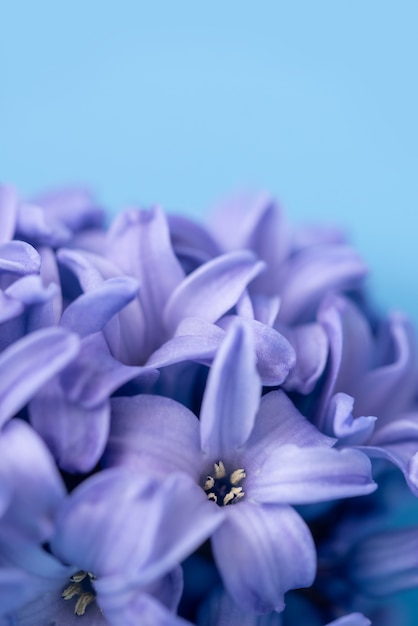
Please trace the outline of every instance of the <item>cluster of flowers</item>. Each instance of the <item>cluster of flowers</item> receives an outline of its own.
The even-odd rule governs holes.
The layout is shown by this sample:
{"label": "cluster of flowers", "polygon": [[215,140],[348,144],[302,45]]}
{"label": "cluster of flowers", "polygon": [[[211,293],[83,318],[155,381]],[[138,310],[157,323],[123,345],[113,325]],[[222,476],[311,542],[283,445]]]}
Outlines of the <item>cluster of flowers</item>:
{"label": "cluster of flowers", "polygon": [[321,228],[291,229],[271,197],[237,198],[217,210],[205,228],[185,217],[164,214],[159,208],[123,211],[107,229],[102,212],[88,193],[71,189],[24,202],[11,187],[0,188],[0,626],[184,626],[354,626],[407,624],[395,593],[418,586],[418,454],[418,385],[416,344],[409,321],[398,313],[382,319],[370,307],[364,285],[366,266],[338,231]]}

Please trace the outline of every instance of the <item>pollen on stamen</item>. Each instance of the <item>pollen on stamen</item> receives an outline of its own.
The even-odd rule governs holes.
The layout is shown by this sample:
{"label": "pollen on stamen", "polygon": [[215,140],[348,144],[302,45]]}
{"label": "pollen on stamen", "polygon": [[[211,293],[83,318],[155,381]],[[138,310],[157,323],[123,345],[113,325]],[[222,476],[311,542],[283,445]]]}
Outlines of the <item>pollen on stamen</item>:
{"label": "pollen on stamen", "polygon": [[219,506],[224,506],[232,504],[242,499],[245,495],[243,487],[238,485],[246,478],[246,471],[242,468],[236,469],[230,473],[228,473],[223,462],[219,461],[213,464],[213,475],[208,475],[203,479],[201,484],[207,495],[208,499],[214,502]]}
{"label": "pollen on stamen", "polygon": [[75,606],[74,611],[75,614],[79,616],[84,615],[87,607],[90,603],[94,601],[95,597],[96,596],[92,593],[88,592],[87,593],[83,593],[78,599]]}

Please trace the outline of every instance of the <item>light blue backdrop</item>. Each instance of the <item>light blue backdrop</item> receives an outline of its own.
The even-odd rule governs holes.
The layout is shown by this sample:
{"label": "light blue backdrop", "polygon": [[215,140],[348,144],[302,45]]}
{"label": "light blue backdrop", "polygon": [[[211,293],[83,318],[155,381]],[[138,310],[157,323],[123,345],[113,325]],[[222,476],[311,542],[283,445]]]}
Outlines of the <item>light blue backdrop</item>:
{"label": "light blue backdrop", "polygon": [[132,202],[150,203],[156,201],[167,207],[202,214],[215,200],[244,185],[269,189],[281,199],[293,219],[330,219],[345,226],[371,266],[375,293],[382,306],[406,309],[418,321],[418,217],[418,76],[417,0],[319,0],[199,2],[195,1],[75,0],[68,2],[15,0],[1,5],[0,66],[0,178],[16,184],[26,195],[58,183],[82,181],[95,189],[112,210]]}

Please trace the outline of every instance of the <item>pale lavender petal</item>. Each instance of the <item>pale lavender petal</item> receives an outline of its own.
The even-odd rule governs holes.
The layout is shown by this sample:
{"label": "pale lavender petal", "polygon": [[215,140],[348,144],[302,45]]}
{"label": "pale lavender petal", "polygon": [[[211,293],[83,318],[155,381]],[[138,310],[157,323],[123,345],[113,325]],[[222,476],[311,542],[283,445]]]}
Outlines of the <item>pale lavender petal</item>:
{"label": "pale lavender petal", "polygon": [[282,626],[282,615],[276,612],[261,615],[246,610],[234,602],[224,590],[220,589],[210,595],[209,599],[201,606],[198,616],[198,626]]}
{"label": "pale lavender petal", "polygon": [[[286,379],[289,373],[295,365],[296,357],[294,349],[287,339],[277,331],[262,323],[255,320],[246,320],[242,322],[249,326],[254,337],[254,347],[257,358],[257,368],[263,385],[270,386],[274,386],[282,384]],[[218,325],[222,328],[226,330],[236,321],[237,317],[228,315],[219,320]]]}
{"label": "pale lavender petal", "polygon": [[371,477],[371,463],[365,454],[357,450],[349,449],[339,450],[321,447],[303,448],[291,445],[280,447],[266,459],[259,469],[259,473],[248,471],[245,486],[246,493],[250,499],[261,503],[304,504],[313,503],[368,494],[374,491],[378,487]]}
{"label": "pale lavender petal", "polygon": [[21,275],[39,273],[40,267],[40,258],[38,252],[29,244],[23,241],[10,241],[0,245],[0,271]]}
{"label": "pale lavender petal", "polygon": [[87,228],[98,228],[103,226],[105,217],[104,211],[98,207],[91,193],[86,189],[79,187],[74,187],[50,191],[36,197],[36,203],[44,209],[48,217],[50,216],[55,220],[60,221],[74,233]]}
{"label": "pale lavender petal", "polygon": [[48,539],[52,532],[55,514],[65,495],[64,485],[51,455],[38,435],[22,420],[15,419],[9,422],[0,433],[0,471],[1,481],[9,488],[8,499],[9,506],[1,521],[1,530],[4,534],[9,529],[37,541],[42,542]]}
{"label": "pale lavender petal", "polygon": [[406,409],[412,402],[416,393],[418,372],[416,340],[412,326],[409,320],[400,314],[392,314],[388,320],[387,326],[383,331],[382,341],[390,344],[391,349],[387,356],[388,360],[379,367],[369,372],[360,378],[353,391],[356,401],[356,410],[361,414],[365,415],[370,414],[377,415],[380,423],[392,419],[394,414]]}
{"label": "pale lavender petal", "polygon": [[141,302],[146,328],[146,335],[144,339],[147,356],[161,344],[164,339],[161,315],[172,293],[184,278],[184,273],[172,249],[166,219],[161,209],[155,208],[148,211],[128,211],[117,217],[109,231],[109,258],[128,275],[137,278],[140,284],[141,292]]}
{"label": "pale lavender petal", "polygon": [[318,313],[318,320],[325,330],[329,341],[330,359],[323,393],[319,410],[318,426],[322,428],[328,403],[335,392],[341,391],[353,395],[356,399],[356,409],[360,415],[375,414],[372,412],[363,410],[357,403],[356,382],[364,377],[373,365],[373,342],[370,329],[366,320],[354,304],[340,296],[329,296],[323,302]]}
{"label": "pale lavender petal", "polygon": [[57,532],[51,543],[52,550],[65,562],[72,561],[85,571],[94,571],[98,578],[97,589],[101,594],[123,592],[128,586],[149,584],[171,570],[211,535],[224,518],[222,510],[208,501],[202,489],[189,477],[183,474],[172,474],[161,483],[144,476],[136,476],[124,468],[113,468],[99,473],[83,482],[67,499],[60,511],[57,521]]}
{"label": "pale lavender petal", "polygon": [[288,391],[297,391],[303,394],[308,394],[313,390],[320,377],[324,371],[327,363],[328,351],[328,340],[325,332],[319,324],[315,323],[311,323],[290,328],[280,328],[292,345],[296,353],[296,362],[295,366],[290,373],[284,384],[284,389]]}
{"label": "pale lavender petal", "polygon": [[17,216],[18,200],[17,192],[13,187],[6,185],[0,185],[0,245],[13,239],[14,235]]}
{"label": "pale lavender petal", "polygon": [[275,296],[268,297],[263,295],[256,294],[251,297],[254,313],[254,319],[255,319],[269,326],[273,326],[278,314],[280,306],[280,301],[279,297]]}
{"label": "pale lavender petal", "polygon": [[164,322],[171,335],[184,317],[200,317],[214,323],[234,306],[247,285],[265,268],[250,251],[240,251],[219,256],[200,267],[189,275],[172,294],[165,308],[164,315]]}
{"label": "pale lavender petal", "polygon": [[82,295],[72,302],[65,310],[62,316],[61,322],[62,326],[76,332],[82,337],[100,331],[114,315],[127,305],[138,294],[138,283],[134,279],[127,277],[116,277],[104,281],[101,286]]}
{"label": "pale lavender petal", "polygon": [[71,236],[71,231],[61,222],[48,215],[42,208],[36,205],[22,202],[19,206],[16,225],[16,239],[22,238],[29,241],[37,245],[45,245],[55,247],[61,246],[68,242]]}
{"label": "pale lavender petal", "polygon": [[34,332],[18,341],[4,351],[0,356],[0,369],[1,373],[0,392],[0,426],[17,413],[45,383],[66,366],[76,355],[79,349],[79,341],[77,337],[60,328],[49,328]]}
{"label": "pale lavender petal", "polygon": [[150,356],[147,362],[147,366],[157,367],[161,367],[188,360],[192,360],[205,364],[210,364],[217,350],[225,337],[225,332],[216,325],[199,318],[186,318],[179,324],[174,338],[166,342]]}
{"label": "pale lavender petal", "polygon": [[342,291],[352,289],[360,286],[366,274],[367,269],[362,259],[354,250],[347,246],[330,244],[314,246],[301,251],[282,266],[280,278],[281,287],[279,292],[282,300],[278,318],[284,323],[301,323],[309,321],[315,314],[316,309],[320,301],[327,292],[335,290]]}
{"label": "pale lavender petal", "polygon": [[22,302],[10,297],[6,294],[0,290],[0,324],[8,321],[20,315],[24,310],[24,306]]}
{"label": "pale lavender petal", "polygon": [[216,531],[212,539],[213,552],[226,588],[237,604],[246,610],[261,613],[266,613],[274,610],[281,611],[284,607],[284,593],[291,589],[310,586],[314,580],[316,567],[316,558],[315,547],[308,527],[295,510],[288,506],[264,505],[260,506],[245,501],[229,508],[226,520]]}
{"label": "pale lavender petal", "polygon": [[261,384],[256,368],[256,359],[254,347],[254,338],[250,329],[242,322],[237,320],[227,333],[210,370],[200,414],[201,424],[201,444],[203,452],[211,459],[223,459],[228,457],[246,442],[252,430],[259,402],[261,390]]}
{"label": "pale lavender petal", "polygon": [[162,477],[167,476],[176,471],[182,471],[199,480],[202,469],[202,459],[199,436],[199,422],[196,416],[184,406],[171,399],[143,394],[138,396],[111,398],[112,418],[109,440],[105,455],[105,465],[110,466],[120,465],[129,467],[137,473],[154,473]]}
{"label": "pale lavender petal", "polygon": [[335,444],[335,439],[325,436],[300,413],[282,390],[276,390],[268,393],[262,397],[252,433],[244,449],[246,463],[259,465],[279,447],[288,444],[292,444],[302,447],[317,446],[325,448],[330,447]]}
{"label": "pale lavender petal", "polygon": [[147,384],[153,384],[160,374],[154,369],[147,367],[140,367],[126,366],[113,358],[110,354],[102,333],[96,333],[84,338],[81,343],[81,349],[76,359],[65,368],[60,377],[60,382],[68,401],[81,405],[86,408],[94,408],[108,399],[116,390],[129,381],[134,380]]}
{"label": "pale lavender petal", "polygon": [[353,414],[354,398],[344,393],[338,393],[333,396],[328,404],[327,412],[325,416],[325,425],[323,430],[330,435],[336,437],[339,441],[339,445],[346,446],[362,445],[367,443],[370,439],[375,428],[376,416],[362,416],[354,418]]}
{"label": "pale lavender petal", "polygon": [[178,255],[180,250],[188,250],[192,251],[196,254],[203,253],[207,259],[215,257],[221,254],[221,250],[207,229],[198,223],[185,216],[177,215],[168,215],[168,222],[173,246]]}
{"label": "pale lavender petal", "polygon": [[108,626],[136,626],[140,624],[142,626],[192,626],[192,624],[171,612],[150,595],[139,591],[130,591],[118,597],[114,594],[106,594],[100,597],[101,607],[106,618]]}
{"label": "pale lavender petal", "polygon": [[103,453],[107,440],[110,421],[110,403],[105,401],[89,409],[77,403],[70,402],[66,397],[57,378],[49,381],[30,403],[29,410],[31,424],[42,437],[53,454],[59,466],[63,469],[70,472],[87,472],[93,469]]}
{"label": "pale lavender petal", "polygon": [[[74,609],[76,598],[69,600],[63,600],[61,593],[66,586],[65,581],[49,581],[49,590],[44,580],[45,593],[42,593],[42,587],[35,589],[36,597],[13,615],[11,624],[6,622],[6,626],[80,626],[80,622],[87,621],[88,626],[109,626],[109,622],[105,618],[96,602],[94,602],[87,607],[85,615],[81,617],[75,614]],[[30,589],[30,585],[34,582],[28,577],[25,587]],[[22,581],[22,586],[23,590],[24,581]]]}
{"label": "pale lavender petal", "polygon": [[373,458],[385,458],[395,465],[402,471],[411,490],[418,497],[418,414],[402,415],[397,419],[376,430],[370,440],[368,445],[361,448],[367,454]]}

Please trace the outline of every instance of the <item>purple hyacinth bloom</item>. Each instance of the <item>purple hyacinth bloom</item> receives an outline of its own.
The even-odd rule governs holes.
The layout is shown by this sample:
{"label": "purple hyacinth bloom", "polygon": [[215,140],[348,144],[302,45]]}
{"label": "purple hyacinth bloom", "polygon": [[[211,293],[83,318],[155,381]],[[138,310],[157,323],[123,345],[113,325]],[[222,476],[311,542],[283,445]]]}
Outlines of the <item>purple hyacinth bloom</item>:
{"label": "purple hyacinth bloom", "polygon": [[211,368],[200,414],[200,421],[185,407],[168,398],[145,395],[113,399],[111,432],[105,462],[109,465],[125,465],[139,474],[146,472],[165,477],[174,471],[184,472],[193,478],[195,484],[189,498],[199,497],[203,489],[214,506],[219,505],[225,520],[212,536],[212,549],[225,586],[236,602],[248,611],[265,612],[284,609],[283,595],[287,590],[312,584],[316,565],[315,549],[308,527],[291,505],[324,501],[372,492],[376,488],[370,476],[370,463],[364,454],[353,450],[336,451],[332,447],[334,440],[324,436],[300,414],[282,391],[272,391],[260,399],[260,378],[257,372],[253,338],[250,327],[237,321],[228,331]]}
{"label": "purple hyacinth bloom", "polygon": [[148,364],[154,368],[189,361],[210,364],[232,319],[227,315],[235,306],[240,310],[254,330],[260,371],[264,384],[273,385],[281,384],[295,364],[294,350],[285,337],[271,327],[277,312],[277,303],[273,302],[275,313],[268,319],[268,313],[261,314],[245,296],[245,289],[266,267],[248,250],[231,252],[212,259],[187,276],[173,252],[165,216],[158,208],[148,211],[129,211],[118,217],[109,231],[106,258],[76,250],[60,250],[58,258],[61,263],[75,273],[83,289],[87,291],[104,280],[124,273],[138,280],[140,287],[138,298],[117,315],[117,320],[106,328],[105,335],[113,356],[125,364]]}
{"label": "purple hyacinth bloom", "polygon": [[330,349],[330,363],[319,410],[316,416],[316,423],[321,430],[332,436],[338,437],[340,446],[358,446],[371,457],[385,458],[400,468],[413,492],[418,495],[418,354],[416,338],[409,320],[403,315],[393,314],[381,323],[375,337],[367,319],[357,306],[343,297],[332,296],[325,300],[319,313],[319,320],[328,334]]}
{"label": "purple hyacinth bloom", "polygon": [[43,626],[48,623],[73,624],[75,619],[85,615],[89,624],[104,626],[135,625],[140,620],[144,626],[180,626],[186,622],[174,614],[182,590],[181,573],[177,564],[211,534],[222,518],[221,513],[213,509],[202,492],[200,500],[189,498],[190,480],[187,476],[173,475],[163,484],[146,476],[135,477],[124,469],[112,469],[100,473],[86,480],[59,504],[55,514],[53,533],[49,533],[49,553],[43,551],[36,541],[5,545],[0,519],[0,557],[3,567],[0,583],[0,598],[4,623],[20,626]]}

